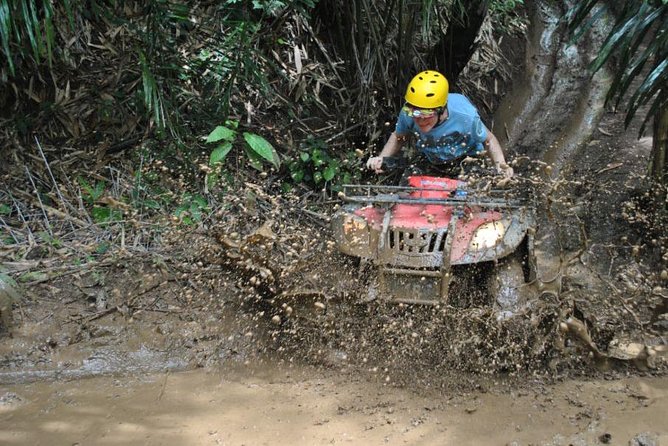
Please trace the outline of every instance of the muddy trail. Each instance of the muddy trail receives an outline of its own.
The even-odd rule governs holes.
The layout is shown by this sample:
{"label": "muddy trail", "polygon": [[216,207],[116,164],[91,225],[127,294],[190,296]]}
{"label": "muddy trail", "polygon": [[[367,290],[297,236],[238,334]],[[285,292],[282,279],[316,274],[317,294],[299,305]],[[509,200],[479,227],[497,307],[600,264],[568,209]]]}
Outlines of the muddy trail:
{"label": "muddy trail", "polygon": [[[326,444],[335,440],[358,444],[434,444],[445,438],[453,444],[653,444],[666,437],[660,414],[666,412],[667,324],[666,236],[649,222],[647,183],[643,175],[652,141],[637,140],[637,123],[624,130],[622,114],[603,107],[606,73],[590,77],[587,70],[592,48],[571,46],[557,18],[563,14],[550,2],[532,2],[529,38],[508,56],[517,62],[514,82],[495,115],[493,130],[503,141],[518,176],[515,187],[534,190],[539,221],[535,236],[539,270],[532,305],[515,317],[501,322],[485,298],[477,298],[479,281],[475,277],[453,294],[450,304],[437,306],[396,305],[368,297],[374,274],[335,249],[329,219],[341,202],[334,197],[316,202],[273,194],[271,185],[251,181],[195,231],[172,221],[162,232],[139,226],[135,235],[152,234],[150,247],[123,237],[120,250],[98,253],[84,247],[35,246],[20,255],[2,250],[4,272],[0,277],[0,316],[9,333],[0,339],[0,422],[6,444],[48,444],[49,435],[59,432],[61,444]],[[217,400],[229,410],[227,431],[213,422],[183,421],[193,428],[173,429],[181,402],[210,418],[221,408],[197,405]],[[132,425],[127,413],[147,414],[143,404],[165,407],[159,418]],[[107,414],[75,428],[82,407]],[[70,261],[83,251],[90,257],[85,264]],[[240,421],[229,407],[235,407],[250,421]],[[592,30],[591,42],[602,39],[602,30]],[[515,400],[517,411],[499,413]],[[564,424],[554,424],[554,414],[564,414]],[[478,416],[491,422],[481,430]],[[46,424],[32,432],[42,415]],[[633,413],[628,423],[614,424]],[[283,435],[278,443],[269,431]]]}

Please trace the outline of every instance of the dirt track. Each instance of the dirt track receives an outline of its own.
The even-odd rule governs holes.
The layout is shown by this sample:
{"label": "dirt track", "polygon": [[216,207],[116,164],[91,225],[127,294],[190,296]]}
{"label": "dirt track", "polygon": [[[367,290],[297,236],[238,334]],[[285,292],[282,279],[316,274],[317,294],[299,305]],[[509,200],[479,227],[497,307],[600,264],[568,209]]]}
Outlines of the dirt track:
{"label": "dirt track", "polygon": [[668,383],[665,379],[639,378],[575,381],[546,385],[539,380],[531,380],[520,386],[491,381],[470,392],[417,394],[409,389],[397,387],[370,373],[365,376],[336,371],[263,363],[238,367],[234,370],[203,369],[182,373],[113,378],[109,377],[5,387],[0,394],[0,442],[7,445],[89,444],[104,445],[138,444],[149,445],[233,445],[348,444],[369,445],[392,444],[524,445],[661,444],[668,440],[665,428],[665,415],[668,410]]}

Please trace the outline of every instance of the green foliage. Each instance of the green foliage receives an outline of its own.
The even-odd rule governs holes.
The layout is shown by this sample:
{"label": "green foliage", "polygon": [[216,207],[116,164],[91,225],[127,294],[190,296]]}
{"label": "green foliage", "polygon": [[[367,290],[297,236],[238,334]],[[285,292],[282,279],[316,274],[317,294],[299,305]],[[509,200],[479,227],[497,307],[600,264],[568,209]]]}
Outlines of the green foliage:
{"label": "green foliage", "polygon": [[130,192],[130,199],[134,208],[140,211],[153,210],[160,210],[164,205],[170,202],[169,195],[160,184],[160,177],[158,173],[154,171],[149,171],[143,174],[141,169],[137,169],[134,175],[134,181],[133,186]]}
{"label": "green foliage", "polygon": [[79,176],[77,180],[81,187],[83,192],[82,197],[85,202],[90,205],[93,205],[97,200],[103,196],[106,187],[104,181],[97,181],[94,186],[91,186],[84,178]]}
{"label": "green foliage", "polygon": [[82,198],[88,205],[92,207],[91,212],[91,216],[94,222],[100,224],[105,223],[109,223],[122,220],[123,216],[121,211],[109,207],[96,205],[96,203],[104,194],[106,189],[106,185],[104,181],[96,181],[94,185],[89,184],[83,177],[78,177],[78,181],[82,189]]}
{"label": "green foliage", "polygon": [[346,168],[347,161],[356,159],[354,152],[349,153],[343,162],[331,156],[328,152],[326,143],[322,140],[310,138],[295,159],[291,160],[287,164],[292,181],[297,184],[302,183],[313,187],[320,188],[324,186],[329,186],[331,190],[339,190],[341,185],[353,182],[359,175],[353,172],[359,172],[361,169]]}
{"label": "green foliage", "polygon": [[11,76],[15,76],[17,63],[31,56],[38,65],[45,58],[51,66],[53,58],[53,50],[55,43],[55,35],[53,19],[54,12],[51,0],[46,0],[39,2],[32,0],[0,0],[0,45],[2,55]]}
{"label": "green foliage", "polygon": [[511,35],[522,35],[526,29],[528,20],[522,12],[524,5],[524,0],[492,0],[489,4],[489,13],[492,17],[494,25],[495,32],[499,32]]}
{"label": "green foliage", "polygon": [[524,5],[524,0],[492,0],[489,7],[492,12],[499,12],[507,14],[510,13]]}
{"label": "green foliage", "polygon": [[173,215],[178,218],[181,223],[185,225],[193,225],[202,221],[203,217],[203,214],[208,213],[210,209],[207,201],[202,195],[186,193],[183,197],[180,204],[174,212]]}
{"label": "green foliage", "polygon": [[108,207],[98,206],[94,206],[91,212],[91,215],[96,223],[100,224],[117,222],[123,220],[123,215],[121,211]]}
{"label": "green foliage", "polygon": [[57,249],[62,247],[63,245],[62,241],[54,237],[47,232],[45,231],[40,231],[36,233],[42,240],[43,241],[49,245]]}
{"label": "green foliage", "polygon": [[[147,115],[156,126],[160,135],[167,129],[177,138],[182,130],[178,123],[182,119],[177,106],[182,89],[176,82],[183,77],[185,63],[182,52],[178,51],[178,36],[181,29],[188,26],[191,10],[190,2],[170,0],[156,0],[145,4],[144,13],[140,21],[124,20],[126,28],[140,41],[137,50],[141,71],[143,102]],[[116,18],[122,17],[122,9],[112,11]]]}
{"label": "green foliage", "polygon": [[107,241],[102,241],[97,245],[95,250],[95,254],[100,255],[102,255],[106,253],[111,247],[111,243]]}
{"label": "green foliage", "polygon": [[166,124],[165,112],[162,97],[162,93],[150,68],[145,55],[140,50],[139,55],[142,77],[143,97],[144,105],[146,109],[159,129],[163,129]]}
{"label": "green foliage", "polygon": [[40,271],[29,271],[19,276],[18,280],[20,283],[39,282],[43,281],[48,280],[49,277],[47,273]]}
{"label": "green foliage", "polygon": [[11,214],[12,208],[6,204],[2,203],[0,205],[0,215],[4,215],[7,216]]}
{"label": "green foliage", "polygon": [[[620,14],[608,35],[591,67],[594,72],[602,68],[611,57],[617,56],[620,69],[614,71],[614,78],[607,99],[609,101],[616,99],[617,106],[629,90],[634,79],[641,77],[641,81],[629,100],[625,123],[627,127],[640,107],[651,103],[650,108],[641,126],[640,132],[642,136],[646,123],[668,105],[668,39],[667,23],[668,19],[668,1],[626,0]],[[576,40],[582,37],[604,11],[603,9],[589,16],[600,0],[586,0],[577,4],[566,17]]]}
{"label": "green foliage", "polygon": [[244,132],[243,137],[247,144],[247,148],[254,154],[273,165],[276,169],[280,169],[280,159],[274,147],[265,139],[261,136],[250,132]]}
{"label": "green foliage", "polygon": [[[244,149],[248,160],[251,166],[261,171],[263,170],[263,162],[271,164],[274,168],[279,169],[281,164],[279,156],[273,146],[263,137],[254,133],[244,132],[242,134],[245,144]],[[209,165],[212,167],[222,166],[227,156],[233,148],[234,144],[238,137],[238,121],[226,121],[225,125],[217,126],[206,138],[206,143],[215,143],[216,147],[212,151],[209,158]]]}

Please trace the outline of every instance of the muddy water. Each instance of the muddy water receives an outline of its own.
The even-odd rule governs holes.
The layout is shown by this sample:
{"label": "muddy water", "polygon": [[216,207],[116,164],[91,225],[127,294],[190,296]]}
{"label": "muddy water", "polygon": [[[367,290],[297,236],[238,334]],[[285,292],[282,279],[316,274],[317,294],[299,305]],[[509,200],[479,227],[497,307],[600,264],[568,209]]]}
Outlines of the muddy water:
{"label": "muddy water", "polygon": [[484,445],[529,444],[557,445],[626,444],[639,434],[658,443],[668,441],[665,419],[668,412],[668,378],[634,378],[612,381],[598,380],[583,382],[571,381],[548,387],[539,381],[526,383],[522,389],[492,382],[472,393],[444,394],[418,394],[369,377],[350,376],[338,372],[264,364],[242,366],[234,370],[199,369],[194,371],[119,378],[101,377],[65,382],[42,382],[21,386],[0,386],[0,443],[6,445],[207,445],[382,444],[437,444]]}

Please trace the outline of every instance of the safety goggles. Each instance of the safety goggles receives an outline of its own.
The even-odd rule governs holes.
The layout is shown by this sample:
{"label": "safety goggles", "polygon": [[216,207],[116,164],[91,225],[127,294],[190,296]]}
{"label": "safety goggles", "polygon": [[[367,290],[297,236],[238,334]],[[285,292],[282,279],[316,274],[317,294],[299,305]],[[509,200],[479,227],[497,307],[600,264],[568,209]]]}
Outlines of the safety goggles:
{"label": "safety goggles", "polygon": [[409,105],[404,105],[403,110],[404,114],[405,112],[409,117],[416,118],[430,118],[438,114],[439,109],[423,109],[415,108]]}

